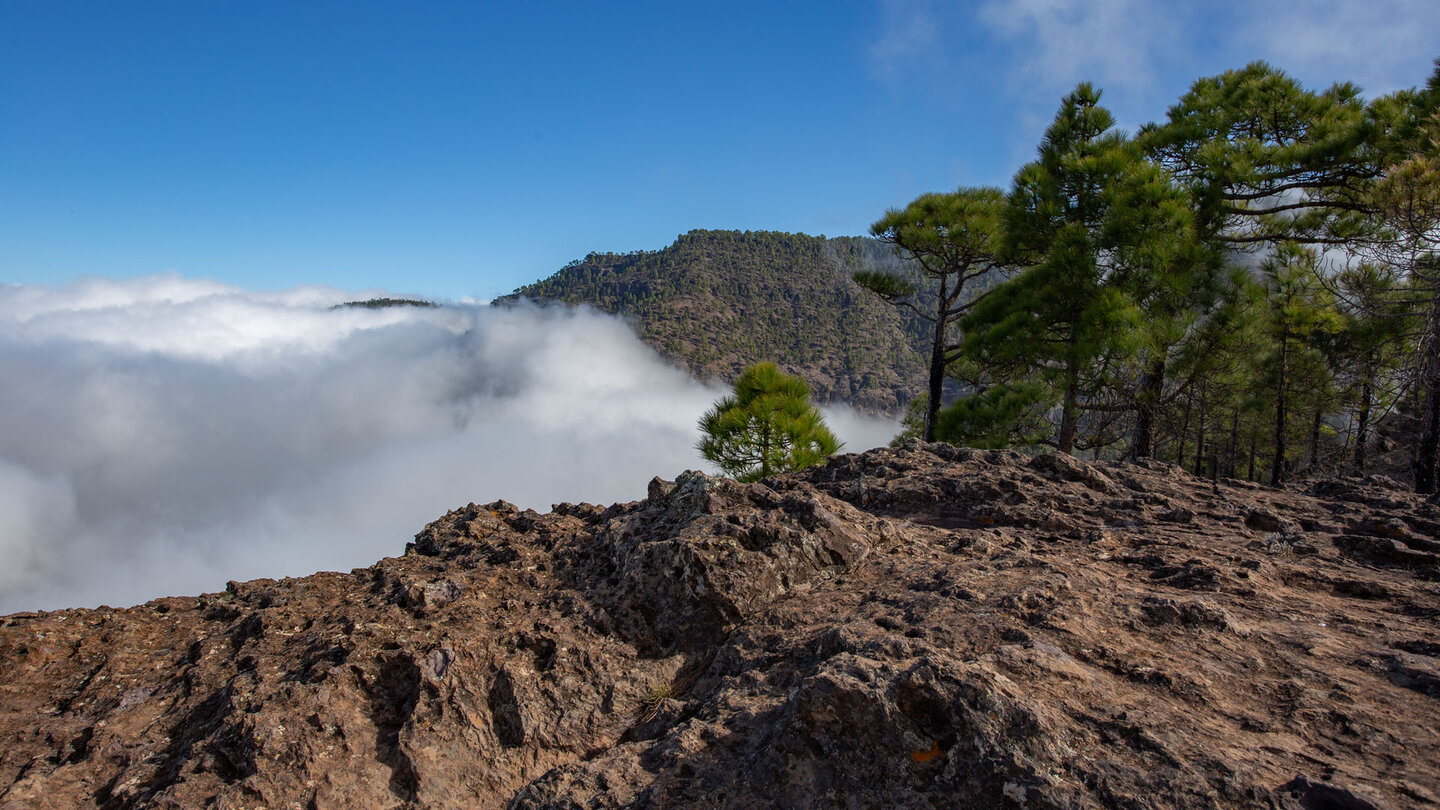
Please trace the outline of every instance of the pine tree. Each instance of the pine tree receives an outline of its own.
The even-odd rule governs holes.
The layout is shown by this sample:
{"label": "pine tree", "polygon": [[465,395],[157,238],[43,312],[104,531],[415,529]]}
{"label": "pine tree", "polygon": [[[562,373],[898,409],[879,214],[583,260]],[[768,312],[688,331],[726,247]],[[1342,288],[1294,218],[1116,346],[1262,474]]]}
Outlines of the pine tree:
{"label": "pine tree", "polygon": [[[1206,424],[1214,425],[1224,437],[1227,474],[1234,474],[1242,415],[1248,415],[1245,398],[1255,374],[1254,355],[1257,342],[1266,340],[1260,318],[1263,308],[1263,294],[1245,269],[1232,267],[1219,274],[1209,306],[1185,322],[1185,330],[1166,354],[1155,399],[1145,397],[1151,369],[1141,373],[1136,414],[1135,443],[1128,452],[1135,457],[1145,457],[1138,446],[1142,434],[1150,432],[1150,455],[1159,455],[1162,438],[1174,441],[1176,464],[1185,462],[1184,447],[1190,430],[1195,432],[1197,444]],[[1153,423],[1145,427],[1148,411]]]}
{"label": "pine tree", "polygon": [[854,281],[892,304],[906,308],[927,322],[931,328],[931,351],[923,435],[927,442],[936,440],[936,416],[940,408],[947,365],[958,357],[961,348],[952,326],[973,306],[978,296],[966,295],[968,283],[997,270],[1000,232],[1005,200],[1004,193],[996,188],[963,188],[951,193],[923,194],[904,209],[892,209],[871,227],[871,233],[912,257],[937,288],[933,290],[934,301],[923,300],[933,291],[921,291],[919,285],[895,273],[880,271],[855,272]]}
{"label": "pine tree", "polygon": [[[1140,227],[1139,208],[1116,204],[1128,198],[1145,199],[1140,190],[1157,177],[1137,152],[1113,127],[1114,117],[1099,104],[1100,93],[1084,82],[1066,97],[1040,148],[1038,159],[1019,170],[1008,200],[1003,256],[1027,269],[989,294],[960,324],[967,333],[963,351],[1010,393],[1001,395],[982,388],[976,395],[1004,408],[987,408],[976,402],[959,406],[977,414],[1027,414],[1050,401],[1060,403],[1060,423],[1053,443],[1063,453],[1073,452],[1085,396],[1108,386],[1106,378],[1116,362],[1136,352],[1136,336],[1144,318],[1134,298],[1134,274],[1154,245],[1146,241],[1145,233],[1165,233],[1165,228]],[[972,423],[972,429],[993,437],[996,427]]]}
{"label": "pine tree", "polygon": [[1318,256],[1314,251],[1291,243],[1282,243],[1274,254],[1261,265],[1261,274],[1270,309],[1270,322],[1275,348],[1271,365],[1275,391],[1274,447],[1270,478],[1271,485],[1282,484],[1289,455],[1289,436],[1293,414],[1292,401],[1296,379],[1314,381],[1316,377],[1327,376],[1323,359],[1318,357],[1312,338],[1320,334],[1337,332],[1341,327],[1340,316],[1328,291],[1319,283]]}
{"label": "pine tree", "polygon": [[1221,253],[1198,238],[1188,197],[1163,168],[1136,155],[1112,186],[1105,240],[1117,268],[1109,282],[1122,286],[1145,315],[1135,335],[1136,350],[1126,364],[1135,369],[1129,373],[1120,368],[1107,399],[1135,413],[1127,457],[1146,458],[1153,454],[1156,414],[1179,389],[1168,382],[1173,370],[1184,371],[1185,359],[1195,359],[1227,315],[1224,296],[1228,278]]}
{"label": "pine tree", "polygon": [[[1417,492],[1435,492],[1440,451],[1440,262],[1435,259],[1440,242],[1440,68],[1440,59],[1425,88],[1396,93],[1364,103],[1355,85],[1339,83],[1321,92],[1307,91],[1291,78],[1262,62],[1200,80],[1170,109],[1167,122],[1142,128],[1139,138],[1149,154],[1180,178],[1190,192],[1201,239],[1235,248],[1273,250],[1287,241],[1369,255],[1376,264],[1400,270],[1410,294],[1408,313],[1420,322],[1421,335],[1410,372],[1411,390],[1418,392],[1420,434],[1415,444],[1414,469]],[[1354,463],[1363,464],[1373,390],[1362,370],[1357,397],[1360,425]],[[1374,363],[1404,337],[1404,331],[1382,327],[1383,342],[1349,363]]]}
{"label": "pine tree", "polygon": [[1420,405],[1420,430],[1413,461],[1416,492],[1436,494],[1440,460],[1440,59],[1435,69],[1423,90],[1401,94],[1393,100],[1402,120],[1387,152],[1391,160],[1371,197],[1389,238],[1378,245],[1382,260],[1406,272],[1410,310],[1422,325],[1412,374]]}
{"label": "pine tree", "polygon": [[1386,409],[1395,402],[1402,386],[1400,379],[1404,361],[1413,350],[1408,333],[1412,319],[1405,316],[1401,306],[1402,280],[1393,267],[1362,263],[1343,270],[1335,280],[1335,290],[1342,307],[1343,327],[1338,336],[1337,350],[1344,378],[1344,396],[1354,416],[1355,425],[1352,463],[1357,472],[1366,472],[1368,448],[1374,411]]}
{"label": "pine tree", "polygon": [[823,418],[810,401],[810,389],[803,380],[783,373],[772,363],[760,363],[746,369],[735,382],[733,395],[722,398],[700,420],[699,427],[703,435],[696,447],[703,456],[740,481],[755,481],[783,471],[799,469],[821,463],[842,446],[825,424]]}
{"label": "pine tree", "polygon": [[1372,181],[1380,175],[1386,117],[1379,106],[1364,104],[1354,84],[1337,84],[1319,93],[1307,90],[1283,72],[1257,60],[1241,69],[1197,80],[1183,97],[1169,109],[1167,123],[1143,126],[1137,138],[1151,156],[1185,184],[1191,194],[1201,236],[1238,247],[1293,241],[1315,244],[1345,244],[1374,208],[1367,199]]}

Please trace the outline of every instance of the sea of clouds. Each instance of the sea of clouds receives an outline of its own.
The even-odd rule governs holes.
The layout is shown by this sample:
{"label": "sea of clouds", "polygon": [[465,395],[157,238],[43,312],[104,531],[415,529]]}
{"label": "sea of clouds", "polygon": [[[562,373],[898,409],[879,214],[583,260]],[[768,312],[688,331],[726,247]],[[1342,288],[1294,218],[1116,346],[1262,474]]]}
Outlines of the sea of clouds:
{"label": "sea of clouds", "polygon": [[[607,503],[642,498],[648,479],[706,467],[694,449],[697,419],[725,390],[696,381],[658,358],[621,320],[585,309],[454,304],[437,308],[331,309],[336,304],[378,294],[309,287],[258,293],[209,281],[165,276],[118,281],[93,278],[62,287],[0,285],[0,584],[0,612],[135,603],[157,597],[220,590],[226,581],[351,569],[397,553],[425,523],[458,506],[501,498],[542,511],[561,501]],[[851,451],[885,444],[898,426],[831,408],[826,417]]]}

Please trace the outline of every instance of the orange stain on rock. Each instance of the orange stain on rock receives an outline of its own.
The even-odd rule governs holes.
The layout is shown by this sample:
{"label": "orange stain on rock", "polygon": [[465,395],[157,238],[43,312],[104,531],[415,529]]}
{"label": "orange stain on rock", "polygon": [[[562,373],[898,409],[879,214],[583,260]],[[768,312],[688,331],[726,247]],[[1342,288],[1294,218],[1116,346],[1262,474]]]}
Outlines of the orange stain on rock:
{"label": "orange stain on rock", "polygon": [[914,760],[921,763],[928,762],[944,754],[940,747],[938,741],[934,741],[929,749],[918,751],[912,751],[911,755]]}

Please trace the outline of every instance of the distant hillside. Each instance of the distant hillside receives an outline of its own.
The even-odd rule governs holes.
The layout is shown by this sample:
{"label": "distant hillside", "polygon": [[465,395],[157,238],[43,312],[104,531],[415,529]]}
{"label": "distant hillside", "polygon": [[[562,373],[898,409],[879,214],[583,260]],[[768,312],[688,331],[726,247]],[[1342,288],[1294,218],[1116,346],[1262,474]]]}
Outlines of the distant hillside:
{"label": "distant hillside", "polygon": [[332,306],[331,310],[346,308],[381,309],[410,306],[425,308],[438,307],[436,303],[424,300],[416,299],[383,297],[364,300],[346,302]]}
{"label": "distant hillside", "polygon": [[731,381],[749,364],[769,360],[808,381],[821,401],[842,401],[871,412],[894,413],[924,388],[925,325],[917,319],[906,317],[850,280],[855,269],[898,269],[919,280],[919,275],[880,241],[858,237],[827,238],[785,233],[694,230],[660,251],[622,254],[593,253],[570,264],[551,277],[519,289],[495,302],[502,305],[521,298],[592,306],[631,318],[642,340],[700,376]]}

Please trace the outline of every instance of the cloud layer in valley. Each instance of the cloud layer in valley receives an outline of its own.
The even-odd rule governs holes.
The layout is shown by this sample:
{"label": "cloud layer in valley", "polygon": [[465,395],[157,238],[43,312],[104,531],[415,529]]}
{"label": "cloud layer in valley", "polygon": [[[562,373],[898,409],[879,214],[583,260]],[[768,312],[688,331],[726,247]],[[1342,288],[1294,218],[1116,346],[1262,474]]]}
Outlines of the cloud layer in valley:
{"label": "cloud layer in valley", "polygon": [[[618,320],[586,310],[452,305],[438,308],[330,309],[354,295],[319,287],[264,294],[176,276],[123,281],[87,280],[62,288],[0,285],[0,514],[0,614],[19,610],[134,603],[162,595],[219,590],[227,580],[349,569],[395,553],[424,523],[457,506],[501,498],[542,510],[559,501],[613,502],[643,497],[647,479],[703,466],[693,448],[697,417],[722,393],[665,364]],[[831,423],[853,451],[885,442],[896,425],[832,411]]]}

